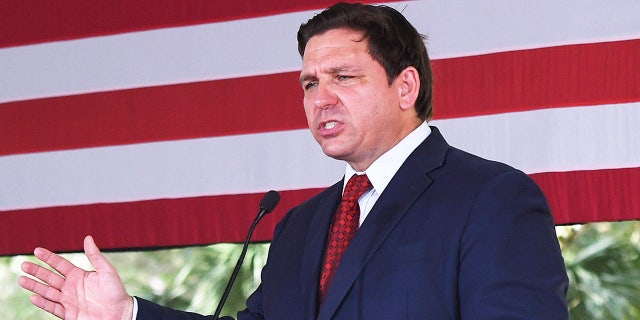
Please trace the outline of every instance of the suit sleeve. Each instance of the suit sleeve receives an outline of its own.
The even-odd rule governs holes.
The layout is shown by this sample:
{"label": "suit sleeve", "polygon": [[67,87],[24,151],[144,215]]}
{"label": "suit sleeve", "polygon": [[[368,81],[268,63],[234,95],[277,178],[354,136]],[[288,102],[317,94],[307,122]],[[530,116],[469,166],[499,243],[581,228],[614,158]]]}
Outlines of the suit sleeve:
{"label": "suit sleeve", "polygon": [[[138,303],[138,312],[136,320],[149,320],[153,319],[158,320],[213,320],[213,316],[205,316],[194,313],[176,310],[166,307],[157,304],[138,297],[135,297]],[[233,320],[229,317],[223,317],[219,320]]]}
{"label": "suit sleeve", "polygon": [[568,319],[568,312],[565,299],[568,281],[551,213],[545,198],[538,186],[524,173],[517,171],[509,171],[490,180],[479,193],[469,213],[463,234],[460,251],[459,294],[462,319]]}

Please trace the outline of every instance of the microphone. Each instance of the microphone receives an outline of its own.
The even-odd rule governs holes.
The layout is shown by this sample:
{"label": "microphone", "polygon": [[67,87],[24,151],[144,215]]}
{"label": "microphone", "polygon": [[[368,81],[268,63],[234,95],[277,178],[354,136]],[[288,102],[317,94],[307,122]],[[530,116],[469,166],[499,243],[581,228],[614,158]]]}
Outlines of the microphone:
{"label": "microphone", "polygon": [[280,199],[280,195],[275,190],[270,190],[265,195],[261,201],[259,207],[259,211],[251,226],[246,239],[244,243],[243,248],[232,274],[229,280],[214,314],[214,320],[217,320],[229,294],[233,284],[238,274],[246,254],[249,243],[253,232],[258,223],[264,215],[271,212],[277,205]]}

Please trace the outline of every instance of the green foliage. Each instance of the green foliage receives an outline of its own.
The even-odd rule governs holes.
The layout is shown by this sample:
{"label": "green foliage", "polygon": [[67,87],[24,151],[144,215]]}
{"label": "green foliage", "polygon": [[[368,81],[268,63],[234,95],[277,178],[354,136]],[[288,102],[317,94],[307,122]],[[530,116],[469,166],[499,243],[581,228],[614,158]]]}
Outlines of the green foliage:
{"label": "green foliage", "polygon": [[[568,274],[571,282],[568,297],[572,319],[640,319],[640,222],[624,222],[620,223],[601,223],[561,227],[557,228]],[[139,296],[173,308],[207,314],[214,312],[241,250],[241,244],[218,244],[213,246],[138,252],[122,252],[105,254],[119,272],[130,294]],[[26,260],[35,261],[31,255],[30,256],[0,257],[0,285],[3,289],[0,293],[0,319],[18,319],[51,320],[56,318],[32,306],[28,298],[29,294],[16,284],[20,271],[20,264]],[[236,311],[245,308],[244,300],[260,282],[260,271],[266,260],[269,244],[251,244],[244,264],[223,311],[223,315],[235,315]],[[66,258],[83,268],[90,269],[90,265],[83,254],[64,254]]]}
{"label": "green foliage", "polygon": [[623,223],[601,223],[558,228],[558,232],[567,271],[570,281],[570,286],[567,297],[571,313],[572,319],[640,319],[640,222],[627,222]]}
{"label": "green foliage", "polygon": [[[207,314],[213,314],[227,283],[241,250],[242,244],[218,244],[210,247],[196,247],[137,253],[138,258],[132,259],[131,253],[110,254],[109,258],[118,266],[134,266],[127,268],[118,268],[130,294],[137,295],[144,298],[175,309],[184,310]],[[250,244],[244,263],[223,310],[222,315],[234,315],[239,310],[244,309],[246,297],[257,287],[260,281],[260,270],[265,263],[269,244]]]}

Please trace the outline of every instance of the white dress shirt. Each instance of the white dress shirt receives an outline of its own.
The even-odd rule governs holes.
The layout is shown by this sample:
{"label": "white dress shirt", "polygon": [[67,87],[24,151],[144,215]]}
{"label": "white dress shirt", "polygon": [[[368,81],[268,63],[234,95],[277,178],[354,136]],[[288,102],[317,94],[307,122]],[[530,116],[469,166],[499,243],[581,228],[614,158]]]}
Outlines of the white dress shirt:
{"label": "white dress shirt", "polygon": [[395,146],[382,155],[371,164],[365,172],[356,172],[350,165],[346,165],[344,184],[343,191],[352,175],[357,174],[364,174],[366,173],[373,187],[372,189],[363,194],[359,200],[360,212],[360,217],[359,226],[363,223],[375,203],[390,181],[408,157],[428,136],[432,132],[426,121],[404,138]]}

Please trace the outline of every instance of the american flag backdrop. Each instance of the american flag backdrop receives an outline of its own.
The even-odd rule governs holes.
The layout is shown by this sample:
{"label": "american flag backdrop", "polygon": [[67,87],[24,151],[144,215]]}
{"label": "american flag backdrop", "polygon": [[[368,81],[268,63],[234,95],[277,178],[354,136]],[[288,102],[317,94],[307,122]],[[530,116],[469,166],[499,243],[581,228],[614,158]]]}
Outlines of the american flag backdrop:
{"label": "american flag backdrop", "polygon": [[[261,196],[269,189],[281,191],[282,203],[257,229],[253,240],[269,240],[276,222],[291,208],[341,178],[345,164],[325,157],[307,130],[302,105],[302,91],[297,81],[300,65],[295,34],[300,25],[333,1],[263,0],[72,1],[0,0],[0,255],[30,253],[36,245],[59,251],[81,250],[83,235],[91,234],[104,249],[148,248],[242,241],[256,213]],[[547,195],[557,224],[640,219],[640,1],[636,0],[442,1],[388,2],[403,13],[426,36],[435,76],[435,116],[432,124],[438,126],[451,145],[520,168],[537,181]]]}

